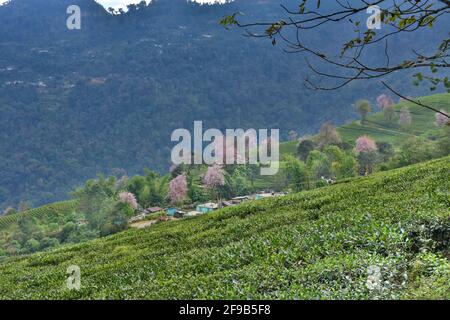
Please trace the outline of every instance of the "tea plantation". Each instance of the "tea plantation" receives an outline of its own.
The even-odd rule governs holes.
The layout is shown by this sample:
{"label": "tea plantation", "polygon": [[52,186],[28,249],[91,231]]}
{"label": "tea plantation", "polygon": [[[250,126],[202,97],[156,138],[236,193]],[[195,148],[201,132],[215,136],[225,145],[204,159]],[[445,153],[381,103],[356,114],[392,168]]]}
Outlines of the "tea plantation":
{"label": "tea plantation", "polygon": [[[358,120],[337,128],[343,140],[352,143],[361,135],[367,135],[379,142],[388,142],[396,146],[400,145],[405,139],[415,136],[429,139],[434,136],[438,135],[436,127],[432,125],[435,120],[435,113],[428,109],[416,105],[407,101],[402,101],[394,106],[396,115],[393,120],[389,121],[384,118],[383,112],[376,112],[368,116],[366,122],[362,123]],[[450,111],[450,94],[438,94],[430,96],[415,98],[419,101],[438,110]],[[405,132],[398,123],[398,116],[402,107],[406,107],[410,110],[413,126]]]}
{"label": "tea plantation", "polygon": [[[220,299],[375,299],[412,299],[423,298],[450,299],[450,157],[366,177],[349,180],[332,186],[279,198],[254,201],[199,217],[157,224],[145,230],[130,230],[108,237],[76,245],[61,247],[55,250],[17,258],[10,258],[0,263],[0,298],[5,299],[36,299],[43,298],[72,299]],[[77,264],[81,269],[81,289],[77,291],[66,288],[67,268]]]}
{"label": "tea plantation", "polygon": [[0,231],[6,229],[13,224],[17,223],[21,218],[26,216],[30,216],[34,217],[38,219],[42,219],[46,217],[50,217],[56,215],[64,215],[68,214],[73,211],[76,207],[77,203],[73,200],[67,201],[54,203],[33,209],[28,210],[18,213],[10,215],[4,216],[0,216]]}

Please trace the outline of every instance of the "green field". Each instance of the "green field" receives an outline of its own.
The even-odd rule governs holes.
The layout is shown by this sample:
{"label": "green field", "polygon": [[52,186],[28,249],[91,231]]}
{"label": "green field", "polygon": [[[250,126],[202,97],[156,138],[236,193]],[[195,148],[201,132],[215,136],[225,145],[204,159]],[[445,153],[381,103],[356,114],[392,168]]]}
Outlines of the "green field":
{"label": "green field", "polygon": [[[117,299],[211,299],[226,298],[249,299],[269,298],[290,299],[308,299],[427,298],[450,299],[450,265],[449,261],[450,225],[450,156],[442,159],[351,180],[327,187],[279,198],[254,201],[199,217],[158,224],[143,230],[130,230],[108,237],[77,245],[65,246],[55,250],[22,257],[10,258],[0,263],[0,299],[66,298]],[[68,290],[65,285],[67,266],[78,265],[81,269],[81,291]],[[377,269],[380,276],[376,286],[369,290],[367,282],[370,273]]]}
{"label": "green field", "polygon": [[[367,123],[361,124],[361,121],[355,121],[349,124],[337,128],[344,142],[354,143],[356,139],[362,135],[367,135],[378,142],[388,142],[396,146],[409,137],[414,136],[420,136],[424,138],[428,138],[436,133],[436,127],[434,126],[435,114],[432,110],[426,109],[410,102],[405,101],[395,106],[397,114],[403,106],[407,106],[410,110],[412,118],[412,130],[409,132],[402,131],[398,122],[398,117],[392,121],[386,121],[381,112],[374,113],[367,117]],[[450,94],[439,94],[416,99],[423,103],[439,110],[442,109],[450,113]]]}
{"label": "green field", "polygon": [[[434,124],[436,114],[432,111],[416,105],[410,102],[405,101],[395,105],[397,117],[391,121],[386,121],[383,116],[383,112],[377,112],[373,113],[367,117],[367,122],[364,124],[359,120],[337,127],[337,130],[341,136],[343,141],[354,144],[356,139],[363,135],[367,135],[378,142],[387,142],[391,143],[396,147],[406,138],[413,136],[419,136],[424,138],[428,138],[436,133],[436,128]],[[450,113],[450,94],[435,94],[437,95],[416,98],[421,102],[434,108],[439,109],[443,109]],[[406,132],[402,131],[398,122],[398,113],[403,106],[407,106],[410,110],[412,118],[413,130]],[[280,154],[296,154],[297,141],[284,142],[280,144]]]}
{"label": "green field", "polygon": [[0,216],[0,231],[6,229],[12,225],[17,223],[22,217],[27,216],[31,216],[37,219],[43,219],[51,217],[55,215],[65,215],[71,213],[76,207],[76,201],[72,200],[73,201],[66,201],[62,202],[54,203],[33,209],[6,216]]}
{"label": "green field", "polygon": [[[354,145],[357,138],[366,135],[378,142],[388,142],[392,145],[394,149],[398,149],[405,140],[414,136],[432,140],[440,135],[438,128],[434,125],[435,119],[435,112],[424,108],[410,102],[405,101],[395,105],[396,117],[390,121],[385,120],[382,112],[374,112],[367,117],[367,121],[363,124],[359,120],[337,127],[337,130],[344,142]],[[425,104],[437,109],[443,109],[450,113],[450,94],[437,94],[416,99]],[[279,189],[280,180],[284,179],[284,162],[281,160],[279,174],[272,176],[264,176],[256,180],[255,187],[262,189]],[[403,106],[407,106],[410,110],[412,118],[412,125],[410,131],[404,131],[398,123],[398,114]],[[298,141],[280,142],[280,155],[281,159],[288,154],[296,155]]]}

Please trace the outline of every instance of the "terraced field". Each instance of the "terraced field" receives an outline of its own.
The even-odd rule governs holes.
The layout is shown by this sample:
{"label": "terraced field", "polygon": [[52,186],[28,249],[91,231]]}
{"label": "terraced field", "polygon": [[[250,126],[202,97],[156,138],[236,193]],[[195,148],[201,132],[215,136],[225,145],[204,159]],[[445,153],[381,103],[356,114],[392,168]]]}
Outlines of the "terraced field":
{"label": "terraced field", "polygon": [[[130,230],[105,238],[19,258],[10,258],[0,264],[0,297],[4,299],[68,298],[113,299],[156,299],[249,298],[310,299],[425,298],[450,299],[450,157],[366,177],[348,180],[336,185],[279,198],[254,201],[195,218],[158,224],[144,230]],[[66,289],[66,269],[72,265],[81,267],[81,287],[79,291]]]}
{"label": "terraced field", "polygon": [[48,205],[33,209],[21,212],[16,214],[5,216],[0,216],[0,231],[7,228],[13,224],[17,223],[20,218],[24,216],[28,216],[29,215],[38,219],[40,219],[54,215],[63,215],[68,214],[74,210],[76,206],[76,201],[67,201],[63,202],[53,203]]}
{"label": "terraced field", "polygon": [[[410,110],[413,124],[411,131],[407,132],[403,131],[398,123],[398,117],[391,121],[385,121],[382,111],[373,113],[367,117],[367,121],[363,124],[359,120],[337,127],[337,130],[341,136],[342,140],[353,145],[358,137],[366,135],[378,142],[388,142],[392,144],[394,149],[398,149],[402,142],[411,137],[421,137],[427,139],[440,135],[437,128],[434,124],[436,114],[432,111],[416,105],[410,102],[405,101],[394,106],[397,114],[403,106],[407,106]],[[450,113],[450,94],[436,94],[436,95],[418,98],[420,102],[440,110],[441,109],[445,110]],[[284,169],[284,162],[281,160],[279,174],[272,176],[265,176],[256,180],[255,185],[261,189],[277,189],[278,181],[283,179]],[[298,141],[280,142],[280,152],[281,158],[285,155],[298,153],[296,152]]]}
{"label": "terraced field", "polygon": [[[337,128],[344,141],[352,143],[361,135],[367,135],[378,141],[383,141],[391,143],[395,146],[402,142],[406,138],[413,136],[421,136],[425,138],[435,133],[436,129],[433,124],[435,120],[435,112],[416,105],[410,102],[405,101],[395,106],[397,114],[403,106],[407,106],[410,110],[412,118],[413,128],[412,132],[405,132],[400,129],[400,125],[395,121],[386,121],[381,112],[375,113],[369,116],[366,122],[362,125],[360,121],[355,121],[349,124]],[[432,107],[450,112],[450,94],[439,94],[431,96],[418,98],[421,102]]]}

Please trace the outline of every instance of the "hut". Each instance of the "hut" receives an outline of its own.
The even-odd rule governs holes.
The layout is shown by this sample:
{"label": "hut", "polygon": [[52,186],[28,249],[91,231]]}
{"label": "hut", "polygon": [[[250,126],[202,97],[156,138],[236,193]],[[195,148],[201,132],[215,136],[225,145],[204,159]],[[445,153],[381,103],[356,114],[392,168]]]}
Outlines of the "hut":
{"label": "hut", "polygon": [[167,215],[169,216],[173,216],[179,211],[178,209],[174,207],[169,207],[171,208],[167,208],[166,211]]}
{"label": "hut", "polygon": [[208,203],[197,205],[196,211],[203,213],[207,213],[215,210],[218,209],[218,205],[215,203],[209,202],[211,203]]}

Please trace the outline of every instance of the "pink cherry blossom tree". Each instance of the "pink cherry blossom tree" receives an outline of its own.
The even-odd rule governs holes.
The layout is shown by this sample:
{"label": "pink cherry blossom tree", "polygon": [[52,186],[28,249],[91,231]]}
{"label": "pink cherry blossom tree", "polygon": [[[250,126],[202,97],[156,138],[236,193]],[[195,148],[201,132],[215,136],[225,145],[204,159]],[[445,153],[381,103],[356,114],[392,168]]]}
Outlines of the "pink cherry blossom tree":
{"label": "pink cherry blossom tree", "polygon": [[408,107],[404,106],[405,107],[402,107],[400,111],[399,122],[400,125],[406,127],[411,125],[412,121],[412,117],[410,111]]}
{"label": "pink cherry blossom tree", "polygon": [[382,110],[386,109],[385,108],[393,105],[393,101],[389,96],[385,94],[382,94],[378,96],[376,100],[377,104],[378,107]]}
{"label": "pink cherry blossom tree", "polygon": [[209,167],[206,173],[203,178],[203,182],[206,187],[210,189],[212,189],[216,188],[225,184],[225,178],[223,169],[218,165],[214,165],[210,167]]}
{"label": "pink cherry blossom tree", "polygon": [[[442,127],[449,124],[449,118],[440,113],[436,113],[435,116],[435,122],[436,126],[441,127]],[[440,111],[444,113],[446,113],[445,112],[442,108]]]}
{"label": "pink cherry blossom tree", "polygon": [[356,151],[359,153],[363,152],[367,152],[376,151],[377,149],[375,141],[371,139],[367,136],[360,136],[356,141]]}
{"label": "pink cherry blossom tree", "polygon": [[335,127],[333,126],[331,122],[325,122],[321,127],[320,129],[319,138],[318,140],[320,145],[324,146],[325,145],[334,144],[338,144],[342,142],[341,138]]}
{"label": "pink cherry blossom tree", "polygon": [[181,201],[186,198],[188,190],[186,175],[182,174],[171,180],[169,184],[169,192],[168,196],[172,203],[176,203]]}
{"label": "pink cherry blossom tree", "polygon": [[359,167],[359,171],[360,175],[364,175],[372,173],[374,164],[377,160],[377,147],[375,141],[366,136],[360,136],[356,141],[356,150],[358,154],[357,157]]}
{"label": "pink cherry blossom tree", "polygon": [[210,167],[209,167],[203,178],[203,182],[206,188],[207,188],[213,192],[215,192],[217,196],[219,204],[219,206],[221,202],[220,199],[220,193],[218,189],[221,186],[225,185],[225,177],[224,170],[218,165],[214,165]]}
{"label": "pink cherry blossom tree", "polygon": [[130,192],[122,192],[118,194],[119,198],[119,201],[122,203],[127,204],[132,208],[135,210],[138,208],[138,204],[136,198],[134,194]]}

